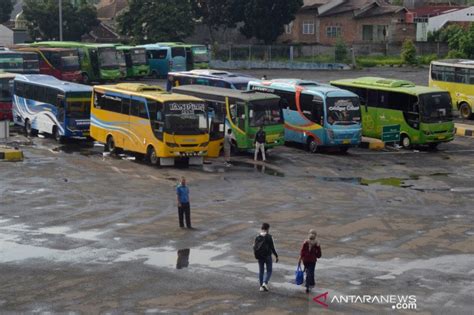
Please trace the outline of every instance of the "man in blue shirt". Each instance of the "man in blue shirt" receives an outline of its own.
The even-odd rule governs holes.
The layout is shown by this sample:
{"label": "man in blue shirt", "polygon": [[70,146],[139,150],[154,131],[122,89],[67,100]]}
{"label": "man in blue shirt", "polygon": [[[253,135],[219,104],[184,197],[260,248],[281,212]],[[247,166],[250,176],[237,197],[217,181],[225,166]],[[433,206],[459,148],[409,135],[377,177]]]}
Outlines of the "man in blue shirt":
{"label": "man in blue shirt", "polygon": [[191,229],[192,228],[191,224],[190,209],[189,188],[186,185],[186,180],[184,176],[183,178],[182,176],[180,185],[178,185],[176,190],[177,192],[178,209],[179,219],[179,224],[181,228],[184,228],[183,215],[185,216],[187,228]]}

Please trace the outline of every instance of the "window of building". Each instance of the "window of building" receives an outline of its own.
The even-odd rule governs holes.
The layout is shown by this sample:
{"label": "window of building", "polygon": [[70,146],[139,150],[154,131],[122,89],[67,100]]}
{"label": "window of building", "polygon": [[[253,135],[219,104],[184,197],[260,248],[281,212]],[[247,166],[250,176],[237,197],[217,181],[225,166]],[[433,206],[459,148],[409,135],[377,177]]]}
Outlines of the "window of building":
{"label": "window of building", "polygon": [[341,27],[339,26],[328,26],[326,29],[326,34],[328,38],[336,38],[341,36]]}
{"label": "window of building", "polygon": [[373,25],[363,25],[362,39],[365,41],[373,41]]}
{"label": "window of building", "polygon": [[303,21],[303,25],[302,23],[303,29],[303,34],[307,35],[311,35],[315,34],[315,26],[314,21]]}

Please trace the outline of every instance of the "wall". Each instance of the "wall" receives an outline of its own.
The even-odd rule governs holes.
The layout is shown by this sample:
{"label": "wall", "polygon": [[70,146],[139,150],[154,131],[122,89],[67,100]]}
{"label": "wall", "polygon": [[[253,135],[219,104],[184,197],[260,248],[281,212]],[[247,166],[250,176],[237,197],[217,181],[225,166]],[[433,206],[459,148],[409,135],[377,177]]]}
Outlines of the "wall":
{"label": "wall", "polygon": [[0,24],[0,46],[8,46],[13,45],[13,31],[5,26]]}

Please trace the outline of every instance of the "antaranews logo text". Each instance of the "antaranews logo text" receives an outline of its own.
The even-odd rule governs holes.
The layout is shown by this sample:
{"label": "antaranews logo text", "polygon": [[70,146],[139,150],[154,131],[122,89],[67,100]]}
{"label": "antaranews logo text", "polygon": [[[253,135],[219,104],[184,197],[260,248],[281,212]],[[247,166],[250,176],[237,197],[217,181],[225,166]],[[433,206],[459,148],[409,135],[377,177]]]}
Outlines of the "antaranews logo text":
{"label": "antaranews logo text", "polygon": [[323,307],[328,308],[329,304],[372,304],[391,305],[391,308],[395,310],[413,310],[417,309],[417,300],[415,295],[335,295],[330,297],[328,291],[313,298],[313,301],[317,303]]}

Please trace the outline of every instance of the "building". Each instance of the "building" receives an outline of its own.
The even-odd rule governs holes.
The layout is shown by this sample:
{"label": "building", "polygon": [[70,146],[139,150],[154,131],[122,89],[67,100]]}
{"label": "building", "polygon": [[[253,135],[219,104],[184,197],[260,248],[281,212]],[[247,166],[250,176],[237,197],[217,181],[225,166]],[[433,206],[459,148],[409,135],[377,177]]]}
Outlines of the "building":
{"label": "building", "polygon": [[281,37],[279,41],[289,43],[298,43],[332,45],[340,38],[347,44],[366,43],[401,43],[407,38],[415,38],[415,25],[406,21],[407,9],[401,6],[392,5],[383,0],[334,0],[330,1],[318,0],[308,0],[297,14],[295,20],[286,27],[285,33]]}

